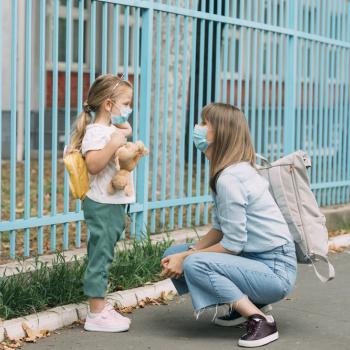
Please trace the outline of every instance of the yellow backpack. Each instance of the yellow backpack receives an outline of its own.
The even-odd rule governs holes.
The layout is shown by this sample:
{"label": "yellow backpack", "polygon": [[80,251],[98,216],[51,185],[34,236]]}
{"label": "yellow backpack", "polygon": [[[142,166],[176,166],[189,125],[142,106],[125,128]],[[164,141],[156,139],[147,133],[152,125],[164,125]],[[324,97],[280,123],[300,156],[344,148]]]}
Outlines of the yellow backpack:
{"label": "yellow backpack", "polygon": [[66,168],[69,174],[69,184],[72,195],[74,199],[78,199],[82,200],[85,198],[86,194],[89,190],[89,182],[88,171],[84,159],[82,155],[78,150],[76,150],[69,152],[64,152],[63,160]]}

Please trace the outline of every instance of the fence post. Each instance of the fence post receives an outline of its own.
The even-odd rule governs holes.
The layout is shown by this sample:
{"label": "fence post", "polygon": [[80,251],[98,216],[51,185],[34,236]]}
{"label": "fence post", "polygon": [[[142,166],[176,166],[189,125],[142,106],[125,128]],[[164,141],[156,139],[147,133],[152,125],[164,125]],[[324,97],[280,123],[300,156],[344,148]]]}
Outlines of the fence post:
{"label": "fence post", "polygon": [[[152,65],[152,52],[153,22],[153,12],[152,1],[150,1],[150,7],[142,10],[142,25],[141,48],[141,62],[140,87],[139,134],[139,139],[143,141],[145,146],[149,148],[150,130],[151,93]],[[140,238],[142,234],[146,234],[147,220],[147,216],[148,206],[147,208],[148,199],[149,157],[142,157],[137,169],[136,190],[136,200],[137,204],[141,205],[140,211],[137,211],[136,218],[136,237]]]}
{"label": "fence post", "polygon": [[297,19],[298,11],[298,1],[288,0],[288,11],[289,17],[286,22],[289,23],[289,27],[294,30],[294,34],[287,37],[286,48],[286,63],[287,63],[284,89],[285,93],[284,104],[285,108],[284,113],[283,142],[283,154],[285,155],[294,151],[295,149],[295,122],[296,100],[296,85],[297,63],[297,53],[298,39],[297,34],[298,26],[297,28],[298,18]]}

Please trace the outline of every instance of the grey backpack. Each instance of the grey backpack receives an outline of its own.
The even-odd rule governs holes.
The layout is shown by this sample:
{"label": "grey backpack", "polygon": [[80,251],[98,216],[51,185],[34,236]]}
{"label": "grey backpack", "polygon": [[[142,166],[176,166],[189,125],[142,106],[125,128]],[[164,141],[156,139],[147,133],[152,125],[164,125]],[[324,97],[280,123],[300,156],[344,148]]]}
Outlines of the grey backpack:
{"label": "grey backpack", "polygon": [[[311,167],[311,162],[307,154],[302,151],[297,151],[274,162],[270,163],[264,158],[259,155],[256,156],[261,159],[265,163],[263,167],[259,167],[259,171],[263,177],[267,179],[269,183],[269,188],[272,195],[280,209],[288,225],[290,232],[293,236],[296,248],[297,260],[301,263],[311,263],[315,269],[315,273],[322,282],[328,281],[334,278],[335,274],[334,268],[327,258],[328,248],[328,234],[325,217],[321,212],[314,196],[310,188],[310,183],[307,168]],[[328,265],[328,277],[322,276],[317,270],[314,263],[319,260],[324,260]]]}

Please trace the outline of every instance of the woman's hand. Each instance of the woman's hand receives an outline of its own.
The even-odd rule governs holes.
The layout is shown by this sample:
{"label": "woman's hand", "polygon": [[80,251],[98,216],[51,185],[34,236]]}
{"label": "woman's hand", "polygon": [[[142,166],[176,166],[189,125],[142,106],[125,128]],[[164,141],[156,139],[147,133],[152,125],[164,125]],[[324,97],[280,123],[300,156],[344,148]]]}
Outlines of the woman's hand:
{"label": "woman's hand", "polygon": [[161,275],[163,277],[169,278],[173,278],[177,279],[181,277],[183,273],[183,262],[187,255],[186,255],[182,253],[178,253],[178,254],[169,255],[161,260],[161,264],[163,268]]}

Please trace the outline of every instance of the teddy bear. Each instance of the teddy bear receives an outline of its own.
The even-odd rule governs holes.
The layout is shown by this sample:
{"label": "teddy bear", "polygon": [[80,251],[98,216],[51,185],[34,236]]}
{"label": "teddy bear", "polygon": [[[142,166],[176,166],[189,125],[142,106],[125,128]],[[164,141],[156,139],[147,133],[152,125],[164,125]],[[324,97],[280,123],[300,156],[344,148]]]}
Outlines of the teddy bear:
{"label": "teddy bear", "polygon": [[149,153],[147,148],[144,145],[142,141],[138,141],[134,143],[128,142],[115,153],[115,160],[117,172],[115,176],[112,179],[108,187],[108,192],[113,195],[116,191],[123,190],[127,196],[131,196],[133,193],[133,189],[131,185],[131,181],[132,171],[136,166],[141,157],[146,155]]}

